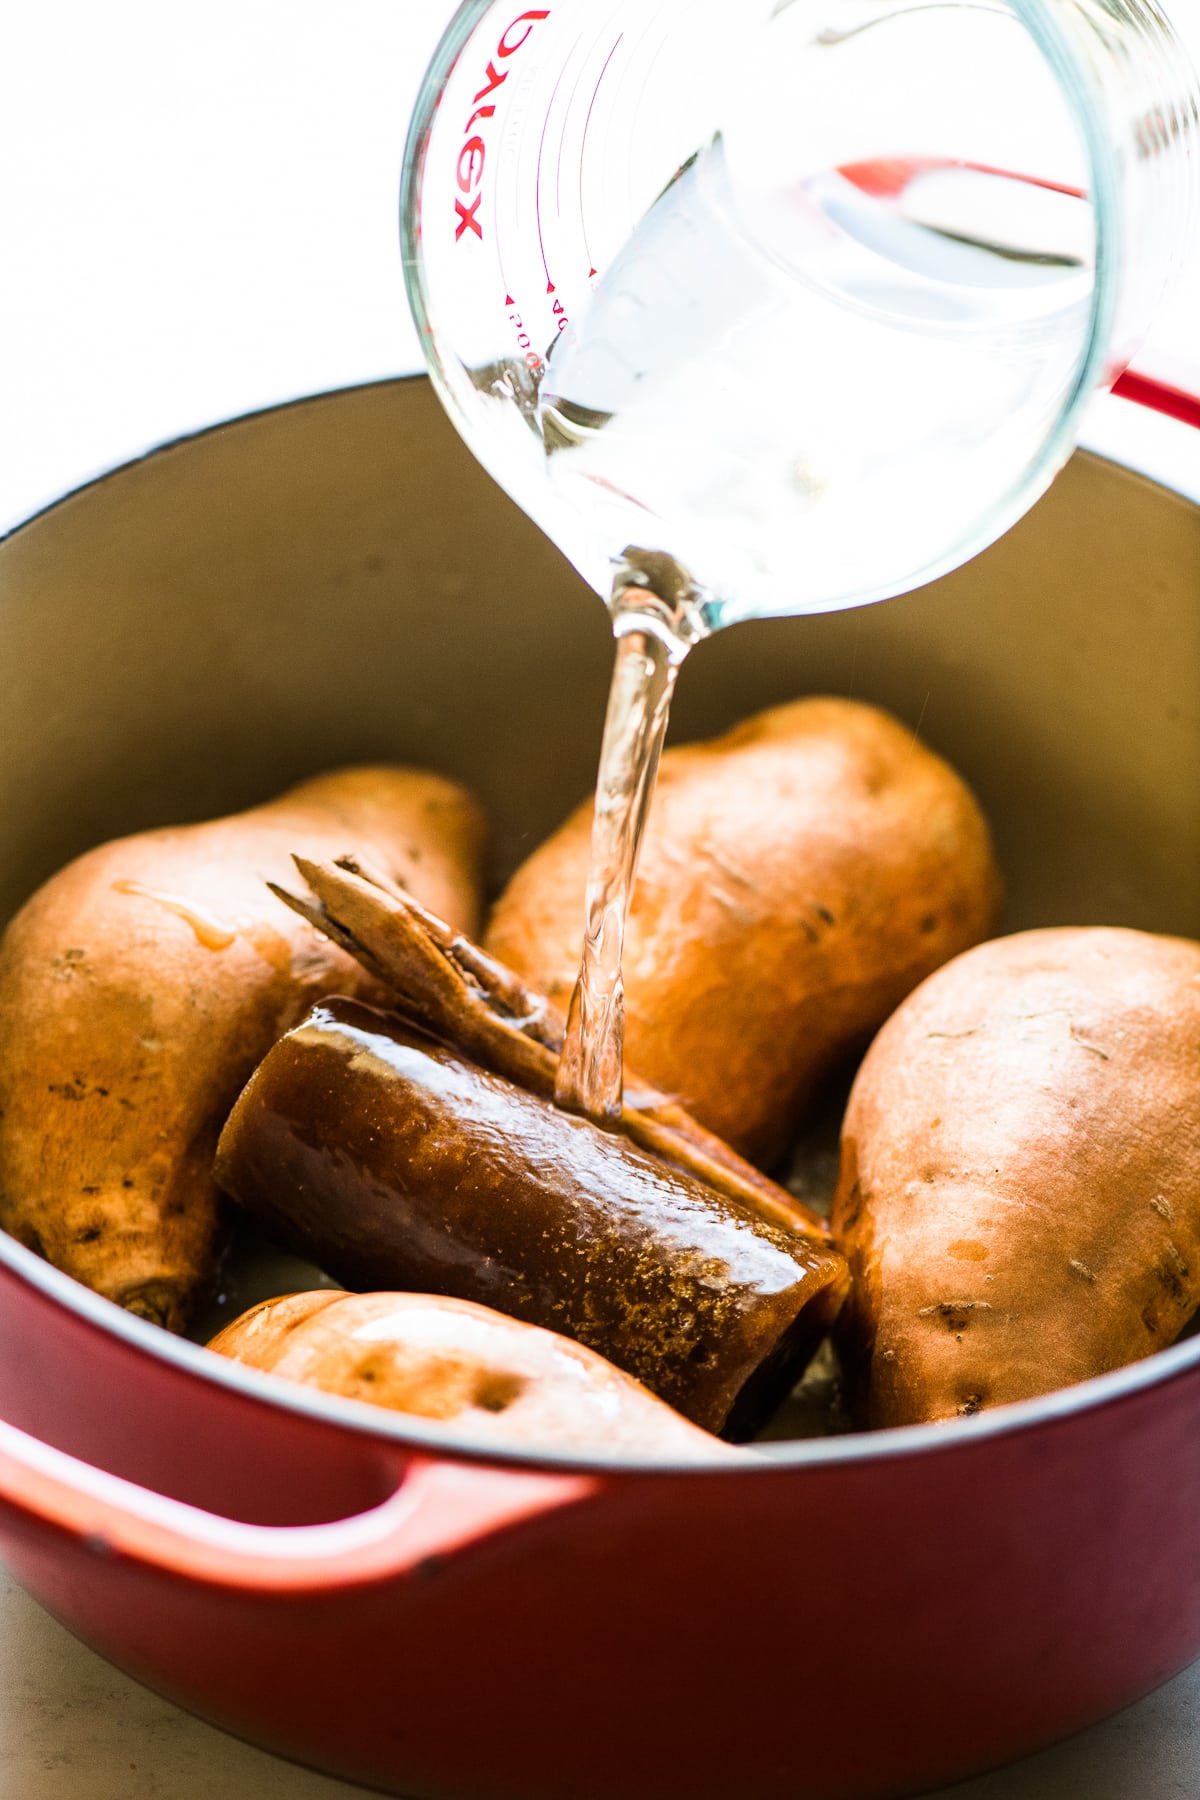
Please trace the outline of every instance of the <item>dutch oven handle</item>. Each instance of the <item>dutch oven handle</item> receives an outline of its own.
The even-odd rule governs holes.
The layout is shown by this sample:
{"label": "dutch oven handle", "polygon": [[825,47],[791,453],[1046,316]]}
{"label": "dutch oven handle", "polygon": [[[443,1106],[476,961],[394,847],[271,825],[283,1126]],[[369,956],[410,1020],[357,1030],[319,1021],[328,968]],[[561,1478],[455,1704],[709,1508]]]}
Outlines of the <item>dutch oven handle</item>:
{"label": "dutch oven handle", "polygon": [[229,1519],[151,1491],[91,1466],[0,1420],[0,1537],[70,1539],[98,1557],[127,1559],[190,1582],[223,1588],[299,1594],[369,1583],[414,1572],[496,1531],[592,1496],[599,1485],[595,1479],[441,1460],[417,1452],[404,1458],[396,1488],[380,1503],[351,1517],[310,1525],[267,1526]]}

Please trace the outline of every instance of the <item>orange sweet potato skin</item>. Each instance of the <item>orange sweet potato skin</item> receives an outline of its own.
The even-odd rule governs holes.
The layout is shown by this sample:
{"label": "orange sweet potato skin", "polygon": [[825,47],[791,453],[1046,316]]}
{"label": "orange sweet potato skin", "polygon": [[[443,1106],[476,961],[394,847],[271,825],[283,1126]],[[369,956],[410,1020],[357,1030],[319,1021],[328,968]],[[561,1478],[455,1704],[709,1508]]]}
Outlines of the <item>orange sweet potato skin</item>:
{"label": "orange sweet potato skin", "polygon": [[182,1328],[214,1272],[223,1237],[211,1169],[217,1135],[240,1088],[273,1041],[327,991],[363,992],[366,980],[359,966],[269,893],[267,880],[296,885],[291,852],[327,857],[353,851],[369,856],[438,912],[470,931],[478,917],[484,832],[476,804],[456,784],[417,770],[363,766],[322,775],[249,812],[213,822],[144,833],[95,848],[60,871],[25,904],[0,940],[0,1226],[103,1295],[172,1328]]}
{"label": "orange sweet potato skin", "polygon": [[326,1290],[271,1299],[237,1318],[210,1342],[210,1349],[252,1367],[331,1393],[441,1424],[483,1443],[661,1455],[676,1460],[727,1460],[740,1454],[689,1422],[595,1352],[563,1336],[460,1299],[416,1293],[353,1294]]}
{"label": "orange sweet potato skin", "polygon": [[853,1291],[844,1316],[848,1359],[860,1374],[867,1423],[880,1426],[953,1418],[1041,1394],[1128,1363],[1171,1343],[1200,1303],[1200,944],[1115,928],[1030,931],[982,945],[931,976],[884,1025],[859,1069],[846,1114],[833,1228],[852,1265]]}
{"label": "orange sweet potato skin", "polygon": [[[782,1147],[815,1081],[835,1059],[865,1038],[925,975],[992,929],[999,904],[999,882],[986,823],[959,776],[892,717],[867,704],[817,697],[766,711],[712,742],[674,748],[664,755],[643,846],[624,957],[628,1063],[746,1154],[767,1160]],[[518,871],[493,910],[487,947],[566,1008],[578,969],[590,835],[590,803],[581,807]]]}

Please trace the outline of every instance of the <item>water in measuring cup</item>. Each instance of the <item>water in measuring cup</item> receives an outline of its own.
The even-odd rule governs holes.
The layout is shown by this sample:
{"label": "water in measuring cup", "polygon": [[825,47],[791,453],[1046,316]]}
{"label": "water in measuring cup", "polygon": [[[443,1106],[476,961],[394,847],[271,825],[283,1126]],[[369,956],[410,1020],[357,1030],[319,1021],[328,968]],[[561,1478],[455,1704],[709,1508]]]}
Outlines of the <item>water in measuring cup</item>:
{"label": "water in measuring cup", "polygon": [[580,319],[552,345],[536,408],[554,508],[585,521],[597,541],[666,551],[694,576],[707,629],[749,616],[828,610],[897,591],[960,561],[959,534],[977,532],[981,494],[1000,506],[1020,491],[1076,377],[1092,296],[1092,209],[1077,193],[986,167],[895,159],[837,169],[779,191],[746,181],[719,138],[678,174],[611,265]]}
{"label": "water in measuring cup", "polygon": [[1074,377],[1092,295],[1091,210],[1079,193],[984,166],[896,161],[840,169],[789,193],[739,192],[720,139],[679,173],[610,268],[582,319],[553,345],[539,395],[538,421],[556,504],[587,516],[613,544],[622,543],[614,611],[619,647],[599,772],[582,964],[559,1079],[559,1103],[602,1119],[620,1113],[623,1012],[620,972],[624,919],[676,669],[696,636],[746,616],[826,610],[890,592],[898,567],[933,573],[952,542],[954,521],[975,519],[978,493],[1018,488]]}

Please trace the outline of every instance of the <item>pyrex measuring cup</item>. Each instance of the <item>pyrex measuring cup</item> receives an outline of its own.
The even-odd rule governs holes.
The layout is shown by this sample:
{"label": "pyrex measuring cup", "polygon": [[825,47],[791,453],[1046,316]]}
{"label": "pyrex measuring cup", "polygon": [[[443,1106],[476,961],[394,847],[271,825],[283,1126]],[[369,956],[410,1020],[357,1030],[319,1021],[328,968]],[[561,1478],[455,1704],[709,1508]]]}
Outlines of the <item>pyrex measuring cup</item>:
{"label": "pyrex measuring cup", "polygon": [[424,83],[410,139],[402,205],[406,277],[436,383],[455,421],[482,462],[603,595],[629,581],[673,591],[676,616],[692,636],[745,616],[833,609],[878,599],[927,581],[984,547],[1030,506],[1068,455],[1081,406],[1123,367],[1193,229],[1197,167],[1197,77],[1155,0],[750,0],[563,0],[541,7],[472,0],[456,14]]}

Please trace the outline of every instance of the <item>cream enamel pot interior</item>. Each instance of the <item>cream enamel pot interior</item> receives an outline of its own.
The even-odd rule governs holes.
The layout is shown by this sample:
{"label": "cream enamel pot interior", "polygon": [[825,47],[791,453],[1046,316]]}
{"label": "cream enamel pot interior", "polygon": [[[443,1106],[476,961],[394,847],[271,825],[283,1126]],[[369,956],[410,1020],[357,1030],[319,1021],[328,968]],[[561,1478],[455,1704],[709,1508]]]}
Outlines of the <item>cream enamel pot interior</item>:
{"label": "cream enamel pot interior", "polygon": [[[257,1377],[122,1314],[5,1240],[0,1243],[0,1550],[27,1588],[111,1659],[209,1719],[293,1758],[399,1793],[459,1800],[874,1800],[914,1793],[1029,1751],[1113,1711],[1200,1655],[1200,1341],[1065,1393],[951,1426],[772,1448],[759,1467],[691,1469],[480,1456],[396,1418]],[[473,464],[421,380],[309,400],[178,443],[67,498],[0,544],[2,904],[5,914],[64,859],[109,835],[238,808],[323,765],[382,756],[422,762],[468,780],[494,819],[498,875],[589,789],[611,650],[603,609]],[[1006,925],[1107,922],[1200,936],[1200,508],[1112,464],[1080,454],[1029,518],[980,559],[920,594],[861,612],[743,627],[699,648],[680,682],[675,735],[702,735],[765,703],[811,691],[847,692],[887,704],[967,773],[992,818],[1010,895]]]}

